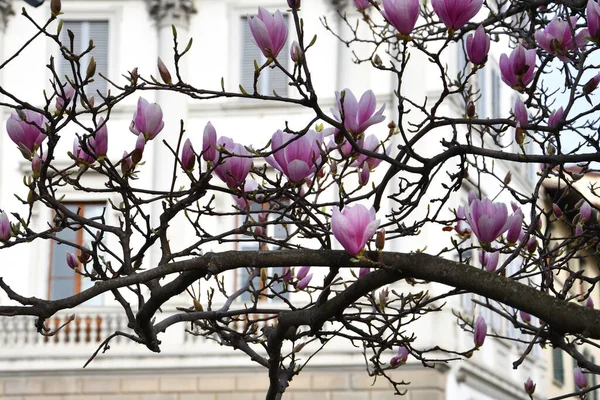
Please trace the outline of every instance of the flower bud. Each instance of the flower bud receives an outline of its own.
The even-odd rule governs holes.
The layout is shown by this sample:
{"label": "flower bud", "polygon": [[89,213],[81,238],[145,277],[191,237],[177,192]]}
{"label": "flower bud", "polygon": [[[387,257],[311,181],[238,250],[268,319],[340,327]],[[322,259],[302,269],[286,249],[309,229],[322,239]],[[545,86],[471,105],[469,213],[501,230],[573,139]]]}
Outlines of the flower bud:
{"label": "flower bud", "polygon": [[38,179],[40,174],[41,168],[41,159],[38,154],[37,152],[33,154],[33,156],[31,166],[34,178]]}
{"label": "flower bud", "polygon": [[208,122],[204,128],[203,139],[202,156],[205,161],[216,161],[218,157],[216,147],[217,140],[216,131],[211,122]]}
{"label": "flower bud", "polygon": [[306,275],[305,277],[298,281],[297,286],[296,284],[297,289],[302,290],[303,290],[307,287],[311,280],[313,276],[312,272],[311,274]]}
{"label": "flower bud", "polygon": [[529,376],[528,378],[524,383],[524,388],[526,393],[531,397],[534,393],[536,388],[536,383],[535,385]]}
{"label": "flower bud", "polygon": [[577,387],[581,389],[587,388],[588,387],[588,383],[587,378],[580,368],[574,368],[574,382]]}
{"label": "flower bud", "polygon": [[580,208],[580,213],[579,211],[580,216],[580,220],[583,222],[590,220],[592,210],[590,205],[588,202],[584,202]]}
{"label": "flower bud", "polygon": [[184,170],[188,171],[192,171],[194,168],[196,160],[196,156],[191,143],[189,137],[185,142],[182,149],[181,158],[181,162]]}
{"label": "flower bud", "polygon": [[385,241],[385,229],[382,228],[382,229],[377,232],[376,239],[376,246],[377,250],[381,251],[384,249]]}
{"label": "flower bud", "polygon": [[283,274],[281,278],[286,282],[290,282],[293,278],[294,272],[293,268],[288,267],[284,267],[283,270]]}
{"label": "flower bud", "polygon": [[531,315],[528,313],[524,311],[519,311],[519,315],[522,321],[529,323],[531,320]]}
{"label": "flower bud", "polygon": [[132,69],[132,70],[130,73],[130,81],[133,86],[135,86],[137,83],[139,77],[138,68],[136,67]]}
{"label": "flower bud", "polygon": [[479,256],[481,264],[482,264],[486,271],[491,273],[495,271],[497,267],[499,260],[499,252],[490,252],[490,253],[482,251]]}
{"label": "flower bud", "polygon": [[[88,66],[86,70],[86,76],[85,80],[91,79],[95,74],[96,70],[96,63],[94,57],[92,56],[89,61]],[[91,100],[90,103],[92,103]]]}
{"label": "flower bud", "polygon": [[121,168],[123,175],[127,175],[131,172],[132,166],[132,160],[131,158],[125,150],[123,153],[121,164]]}
{"label": "flower bud", "polygon": [[79,263],[86,264],[91,260],[91,255],[88,249],[85,250],[81,250],[78,256]]}
{"label": "flower bud", "polygon": [[358,175],[359,177],[359,184],[360,186],[364,186],[368,183],[370,176],[370,169],[367,162],[365,161]]}
{"label": "flower bud", "polygon": [[405,364],[408,358],[409,353],[408,349],[404,346],[402,346],[398,348],[397,355],[393,357],[390,361],[390,365],[394,368],[400,365],[401,365]]}
{"label": "flower bud", "polygon": [[485,340],[487,333],[487,325],[483,316],[479,316],[476,320],[474,326],[474,342],[476,347],[478,348],[482,346]]}
{"label": "flower bud", "polygon": [[563,117],[564,111],[563,107],[560,107],[559,109],[552,111],[548,121],[548,126],[550,127],[554,127],[560,122]]}
{"label": "flower bud", "polygon": [[168,84],[172,84],[172,79],[169,71],[165,64],[163,62],[161,58],[159,56],[157,63],[159,73],[164,83]]}
{"label": "flower bud", "polygon": [[514,213],[509,222],[509,226],[507,234],[507,241],[510,243],[516,243],[521,235],[522,229],[523,214],[521,210],[517,209]]}
{"label": "flower bud", "polygon": [[583,235],[583,229],[582,225],[578,224],[577,224],[575,228],[575,236],[579,236]]}
{"label": "flower bud", "polygon": [[538,246],[538,242],[535,236],[531,236],[528,241],[526,246],[529,253],[532,254],[536,251]]}
{"label": "flower bud", "polygon": [[515,118],[516,122],[517,122],[521,125],[526,125],[528,122],[528,113],[527,109],[525,105],[520,97],[517,97],[514,104],[513,111]]}
{"label": "flower bud", "polygon": [[301,280],[306,277],[311,267],[309,266],[304,266],[300,268],[297,274],[297,279],[300,280]]}
{"label": "flower bud", "polygon": [[508,171],[504,178],[503,182],[505,185],[509,185],[512,179],[512,173],[509,171]]}
{"label": "flower bud", "polygon": [[296,42],[298,41],[293,41],[293,42],[290,48],[290,56],[292,60],[294,63],[298,63],[300,60],[300,53],[301,51],[298,43]]}
{"label": "flower bud", "polygon": [[553,203],[552,206],[553,212],[555,216],[555,217],[560,219],[563,215],[563,213],[560,207],[555,203]]}
{"label": "flower bud", "polygon": [[11,227],[9,219],[5,211],[0,214],[0,241],[6,241],[10,239],[11,233]]}
{"label": "flower bud", "polygon": [[517,122],[515,129],[515,141],[518,145],[522,147],[524,142],[525,136],[523,129],[521,127],[519,122]]}
{"label": "flower bud", "polygon": [[359,270],[359,279],[362,278],[368,274],[369,274],[370,270],[370,268],[366,267],[361,267]]}
{"label": "flower bud", "polygon": [[475,31],[474,33],[469,35],[466,40],[466,48],[469,59],[472,63],[476,65],[480,65],[484,64],[487,59],[487,55],[489,51],[490,47],[490,37],[486,34],[485,30],[481,24]]}
{"label": "flower bud", "polygon": [[73,269],[77,269],[79,264],[78,265],[78,261],[75,255],[69,252],[67,252],[66,255],[66,261],[68,266]]}
{"label": "flower bud", "polygon": [[600,73],[591,78],[584,86],[583,89],[583,94],[587,96],[588,95],[592,93],[597,87],[600,82]]}
{"label": "flower bud", "polygon": [[53,16],[55,17],[60,14],[61,10],[61,0],[51,0],[50,5],[50,7],[52,15]]}
{"label": "flower bud", "polygon": [[298,9],[300,8],[301,0],[287,0],[287,2],[288,6],[292,9]]}
{"label": "flower bud", "polygon": [[473,118],[475,115],[476,109],[475,105],[473,101],[469,100],[466,107],[466,114],[468,118]]}

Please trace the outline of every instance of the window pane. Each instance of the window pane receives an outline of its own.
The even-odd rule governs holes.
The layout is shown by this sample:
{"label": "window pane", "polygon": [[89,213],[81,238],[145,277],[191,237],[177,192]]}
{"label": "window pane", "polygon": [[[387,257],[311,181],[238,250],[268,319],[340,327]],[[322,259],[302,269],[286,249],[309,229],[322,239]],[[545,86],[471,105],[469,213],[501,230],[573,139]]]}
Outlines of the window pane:
{"label": "window pane", "polygon": [[51,286],[51,292],[50,299],[52,300],[61,299],[75,294],[75,283],[74,281],[75,275],[72,271],[73,276],[72,278],[60,279],[53,279]]}
{"label": "window pane", "polygon": [[[51,271],[52,277],[71,277],[74,273],[70,267],[66,264],[66,253],[69,252],[75,254],[76,250],[72,247],[62,244],[58,244],[55,240],[52,243],[52,261]],[[56,234],[57,238],[73,242],[77,242],[77,232],[68,229],[64,229]]]}
{"label": "window pane", "polygon": [[553,379],[560,383],[564,383],[564,379],[563,362],[562,350],[554,348],[552,353],[553,371]]}

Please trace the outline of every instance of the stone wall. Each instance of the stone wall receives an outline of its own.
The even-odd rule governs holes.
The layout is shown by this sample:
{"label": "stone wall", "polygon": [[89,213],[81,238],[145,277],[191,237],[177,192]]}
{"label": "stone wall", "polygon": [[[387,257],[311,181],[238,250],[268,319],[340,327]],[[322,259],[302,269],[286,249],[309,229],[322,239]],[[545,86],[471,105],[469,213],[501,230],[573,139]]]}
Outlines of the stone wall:
{"label": "stone wall", "polygon": [[[25,375],[0,377],[0,400],[253,400],[264,399],[268,382],[267,373],[231,374],[192,374],[188,372],[175,375],[170,371],[163,374],[129,375],[76,375],[58,374],[30,377]],[[295,377],[283,398],[293,400],[374,400],[397,399],[387,380],[379,379],[375,382],[362,371],[354,369],[346,373],[337,371],[314,369],[303,373]],[[404,366],[393,372],[396,378],[412,382],[407,396],[402,400],[445,400],[445,374],[435,370],[417,370]]]}

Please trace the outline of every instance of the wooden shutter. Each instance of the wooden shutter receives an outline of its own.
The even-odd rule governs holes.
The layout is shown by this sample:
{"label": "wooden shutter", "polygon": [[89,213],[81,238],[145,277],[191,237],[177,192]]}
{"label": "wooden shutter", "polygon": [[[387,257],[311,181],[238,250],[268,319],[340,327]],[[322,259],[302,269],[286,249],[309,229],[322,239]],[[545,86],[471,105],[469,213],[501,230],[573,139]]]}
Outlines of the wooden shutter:
{"label": "wooden shutter", "polygon": [[552,353],[553,375],[553,380],[561,384],[564,384],[564,379],[563,358],[562,349],[553,348]]}
{"label": "wooden shutter", "polygon": [[[109,40],[108,25],[108,21],[64,21],[63,27],[60,37],[62,43],[67,47],[70,45],[68,33],[68,29],[72,31],[74,35],[73,48],[75,53],[82,53],[87,48],[91,39],[96,47],[89,53],[81,59],[81,75],[84,75],[91,56],[93,56],[96,63],[96,73],[94,77],[94,81],[86,87],[86,93],[92,96],[97,96],[97,91],[105,95],[107,91],[107,82],[98,75],[101,74],[106,76],[108,69],[108,56],[109,51],[108,46]],[[69,63],[60,56],[57,62],[57,73],[63,82],[65,76],[73,77],[72,69]]]}
{"label": "wooden shutter", "polygon": [[[245,16],[240,18],[241,29],[240,30],[242,38],[240,38],[241,48],[240,83],[248,93],[253,93],[254,75],[254,59],[260,67],[267,60],[254,41],[248,23],[248,18]],[[260,94],[267,95],[272,95],[274,90],[279,96],[287,96],[288,80],[287,76],[280,70],[267,67],[262,71],[257,84],[257,89]],[[277,59],[284,68],[288,68],[289,48],[287,41],[277,58]],[[288,16],[284,14],[284,19],[288,22]]]}

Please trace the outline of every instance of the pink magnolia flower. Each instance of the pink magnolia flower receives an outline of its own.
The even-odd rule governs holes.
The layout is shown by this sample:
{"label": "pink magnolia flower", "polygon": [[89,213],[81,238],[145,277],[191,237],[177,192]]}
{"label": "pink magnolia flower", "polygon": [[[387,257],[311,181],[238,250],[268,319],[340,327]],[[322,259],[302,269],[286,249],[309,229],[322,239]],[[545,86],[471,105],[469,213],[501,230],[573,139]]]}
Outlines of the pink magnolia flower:
{"label": "pink magnolia flower", "polygon": [[588,387],[588,383],[586,375],[583,372],[580,368],[574,368],[574,382],[577,387],[581,389],[587,388]]}
{"label": "pink magnolia flower", "polygon": [[[378,138],[374,135],[369,135],[362,141],[356,142],[362,149],[373,152],[384,155],[384,151],[378,151],[376,150],[382,146]],[[380,158],[370,157],[364,154],[360,154],[357,159],[352,165],[355,166],[362,166],[366,162],[368,166],[371,170],[375,169],[382,161]],[[387,154],[387,148],[386,151]]]}
{"label": "pink magnolia flower", "polygon": [[185,142],[182,149],[181,156],[181,161],[183,168],[187,171],[192,171],[195,165],[196,159],[196,155],[194,151],[193,147],[189,138]]}
{"label": "pink magnolia flower", "polygon": [[405,364],[407,360],[409,355],[409,351],[408,350],[405,346],[402,346],[398,348],[397,355],[393,357],[390,361],[390,365],[394,368],[400,365],[401,365]]}
{"label": "pink magnolia flower", "polygon": [[298,280],[302,280],[303,279],[307,276],[310,271],[311,266],[302,266],[298,271],[297,275],[296,275]]}
{"label": "pink magnolia flower", "polygon": [[588,0],[586,11],[586,16],[588,27],[588,31],[590,38],[594,41],[600,40],[600,6],[596,1],[592,0]]}
{"label": "pink magnolia flower", "polygon": [[279,10],[273,15],[263,8],[259,6],[258,15],[254,17],[248,17],[248,21],[251,32],[256,44],[266,58],[276,58],[279,53],[285,44],[287,39],[288,31],[284,18]]}
{"label": "pink magnolia flower", "polygon": [[411,35],[419,15],[419,0],[383,0],[383,9],[381,12],[385,19],[403,35]]}
{"label": "pink magnolia flower", "polygon": [[78,262],[77,257],[73,254],[69,252],[67,252],[66,255],[66,261],[68,266],[73,269],[77,269],[78,267]]}
{"label": "pink magnolia flower", "polygon": [[483,344],[485,340],[487,333],[487,325],[483,316],[479,316],[476,320],[474,326],[474,342],[477,348],[481,347]]}
{"label": "pink magnolia flower", "polygon": [[481,242],[489,244],[495,240],[507,230],[511,224],[512,218],[508,219],[508,212],[505,204],[501,203],[494,203],[486,198],[482,200],[475,199],[464,208],[465,217],[473,232]]}
{"label": "pink magnolia flower", "polygon": [[440,18],[447,28],[452,30],[456,30],[460,29],[478,13],[482,6],[484,0],[432,0],[431,4],[435,12]]}
{"label": "pink magnolia flower", "polygon": [[590,205],[588,202],[584,202],[581,206],[579,212],[580,218],[582,222],[588,221],[591,217],[592,210]]}
{"label": "pink magnolia flower", "polygon": [[307,275],[298,281],[296,285],[296,288],[300,290],[304,290],[308,285],[312,279],[313,275],[312,273]]}
{"label": "pink magnolia flower", "polygon": [[557,125],[563,117],[564,113],[564,111],[563,107],[560,107],[559,109],[552,111],[551,115],[549,116],[548,125],[549,127],[553,127]]}
{"label": "pink magnolia flower", "polygon": [[358,173],[358,178],[359,184],[360,186],[364,186],[369,182],[370,176],[370,169],[366,161],[359,170]]}
{"label": "pink magnolia flower", "polygon": [[517,122],[521,125],[526,125],[528,122],[528,112],[526,107],[524,103],[519,96],[517,96],[515,102],[513,109],[513,111],[515,118],[516,122]]}
{"label": "pink magnolia flower", "polygon": [[88,143],[86,150],[82,149],[78,138],[76,137],[73,143],[73,149],[72,153],[74,160],[80,164],[92,164],[95,160]]}
{"label": "pink magnolia flower", "polygon": [[[6,124],[6,129],[8,134],[12,141],[18,145],[20,149],[30,156],[41,144],[46,139],[45,128],[47,121],[45,116],[36,112],[28,110],[24,110],[17,113],[11,114]],[[21,119],[21,114],[25,118]]]}
{"label": "pink magnolia flower", "polygon": [[162,130],[164,126],[163,115],[161,107],[155,103],[150,103],[142,97],[140,97],[137,104],[137,108],[130,126],[130,131],[136,135],[143,134],[146,141],[154,139]]}
{"label": "pink magnolia flower", "polygon": [[244,182],[252,166],[251,153],[245,147],[240,144],[236,143],[231,139],[227,137],[220,137],[217,141],[217,147],[222,149],[216,156],[213,162],[218,163],[214,170],[218,177],[231,188],[238,187]]}
{"label": "pink magnolia flower", "polygon": [[290,49],[290,57],[294,63],[298,63],[300,60],[300,56],[301,50],[299,45],[297,41],[293,41],[291,46]]}
{"label": "pink magnolia flower", "polygon": [[490,38],[485,31],[485,30],[481,24],[476,30],[476,31],[468,36],[466,42],[466,49],[469,59],[473,64],[477,65],[481,65],[485,63],[490,47]]}
{"label": "pink magnolia flower", "polygon": [[59,91],[58,91],[56,99],[55,106],[58,111],[62,111],[65,106],[69,103],[75,92],[73,87],[69,84],[67,84],[63,87],[62,91],[64,91],[64,98],[60,89]]}
{"label": "pink magnolia flower", "polygon": [[520,315],[521,320],[527,323],[529,323],[531,320],[531,315],[528,313],[524,311],[520,310],[519,313],[519,317]]}
{"label": "pink magnolia flower", "polygon": [[561,61],[566,62],[570,61],[568,56],[568,52],[576,48],[581,48],[585,47],[585,38],[588,34],[588,30],[584,29],[574,36],[572,32],[576,29],[578,17],[570,17],[568,21],[556,17],[549,23],[545,29],[536,31],[535,36],[536,40],[541,48],[545,50],[550,54],[557,56]]}
{"label": "pink magnolia flower", "polygon": [[292,280],[294,273],[294,269],[289,267],[283,267],[282,270],[282,275],[281,277],[284,282],[289,282]]}
{"label": "pink magnolia flower", "polygon": [[301,136],[282,132],[283,131],[279,130],[273,134],[271,144],[273,155],[266,158],[267,162],[286,176],[290,182],[299,183],[312,176],[316,171],[321,162],[321,154],[320,147],[323,142],[323,134],[310,130]]}
{"label": "pink magnolia flower", "polygon": [[[244,193],[252,193],[257,190],[259,186],[258,182],[252,179],[247,179],[244,185],[244,190],[243,188]],[[234,199],[241,210],[247,209],[250,202],[247,198],[247,196],[237,196],[233,195]]]}
{"label": "pink magnolia flower", "polygon": [[365,276],[370,273],[370,268],[366,267],[361,267],[359,270],[359,276],[358,274],[359,279],[364,277]]}
{"label": "pink magnolia flower", "polygon": [[216,131],[211,122],[208,122],[204,129],[203,138],[203,146],[202,150],[203,152],[202,156],[205,161],[213,161],[217,156],[217,151],[216,146],[217,138]]}
{"label": "pink magnolia flower", "polygon": [[521,209],[516,209],[513,215],[509,220],[509,225],[507,234],[506,238],[509,243],[516,243],[519,239],[521,235],[522,231],[522,224],[524,215]]}
{"label": "pink magnolia flower", "polygon": [[499,252],[488,252],[482,251],[479,255],[480,262],[487,272],[493,272],[496,270],[499,260]]}
{"label": "pink magnolia flower", "polygon": [[372,6],[372,4],[367,0],[353,0],[355,6],[358,11],[361,12],[365,11],[368,8]]}
{"label": "pink magnolia flower", "polygon": [[376,113],[376,99],[373,91],[369,90],[364,93],[358,102],[350,89],[344,89],[343,101],[341,92],[336,92],[337,105],[337,109],[330,109],[335,119],[342,122],[342,111],[344,116],[343,121],[344,127],[351,133],[356,136],[360,135],[369,127],[385,120],[383,113],[385,109],[385,103]]}
{"label": "pink magnolia flower", "polygon": [[96,132],[94,136],[89,138],[88,141],[90,148],[93,152],[96,159],[106,156],[108,149],[108,133],[106,124],[103,118],[101,117],[98,122],[99,127]]}
{"label": "pink magnolia flower", "polygon": [[523,89],[531,83],[534,77],[536,58],[536,49],[529,49],[527,50],[520,44],[511,52],[510,57],[505,54],[501,55],[499,63],[502,80],[508,85],[515,89]]}
{"label": "pink magnolia flower", "polygon": [[331,228],[334,236],[338,241],[350,255],[355,256],[361,252],[370,238],[374,235],[379,225],[380,221],[375,219],[376,215],[374,208],[367,209],[364,205],[358,204],[354,206],[347,206],[340,212],[338,207],[333,207],[331,222]]}
{"label": "pink magnolia flower", "polygon": [[0,241],[5,241],[9,239],[10,239],[11,233],[11,228],[9,219],[6,213],[7,212],[3,212],[1,213],[0,214]]}

